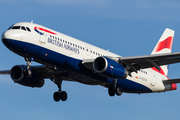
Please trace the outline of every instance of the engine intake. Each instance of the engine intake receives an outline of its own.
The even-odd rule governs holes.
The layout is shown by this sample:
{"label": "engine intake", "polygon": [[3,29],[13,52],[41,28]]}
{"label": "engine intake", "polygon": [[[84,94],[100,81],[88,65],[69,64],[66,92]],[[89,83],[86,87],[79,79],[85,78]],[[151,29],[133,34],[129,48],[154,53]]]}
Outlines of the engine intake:
{"label": "engine intake", "polygon": [[28,76],[27,71],[27,67],[22,65],[17,65],[13,67],[12,68],[10,74],[12,80],[17,83],[25,86],[32,87],[42,87],[44,84],[44,79],[40,76],[38,74],[35,70],[32,70],[32,75],[30,76]]}
{"label": "engine intake", "polygon": [[95,59],[93,64],[93,68],[96,73],[97,71],[97,73],[109,78],[116,78],[125,79],[127,77],[127,73],[128,73],[126,69],[120,64],[114,60],[107,57],[99,57]]}

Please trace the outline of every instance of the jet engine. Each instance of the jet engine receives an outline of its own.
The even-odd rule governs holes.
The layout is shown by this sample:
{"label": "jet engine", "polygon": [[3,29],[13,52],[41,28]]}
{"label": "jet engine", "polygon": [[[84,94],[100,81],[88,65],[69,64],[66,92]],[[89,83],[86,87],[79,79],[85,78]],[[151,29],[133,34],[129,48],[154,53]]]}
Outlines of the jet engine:
{"label": "jet engine", "polygon": [[95,59],[93,63],[93,68],[96,73],[97,71],[97,73],[109,78],[117,78],[124,79],[126,78],[128,73],[126,69],[120,64],[114,60],[107,57],[99,57]]}
{"label": "jet engine", "polygon": [[38,74],[35,70],[31,70],[31,75],[28,75],[27,71],[27,67],[22,65],[17,65],[13,67],[12,68],[10,74],[11,78],[14,82],[25,86],[32,87],[42,87],[44,84],[44,79],[38,75]]}

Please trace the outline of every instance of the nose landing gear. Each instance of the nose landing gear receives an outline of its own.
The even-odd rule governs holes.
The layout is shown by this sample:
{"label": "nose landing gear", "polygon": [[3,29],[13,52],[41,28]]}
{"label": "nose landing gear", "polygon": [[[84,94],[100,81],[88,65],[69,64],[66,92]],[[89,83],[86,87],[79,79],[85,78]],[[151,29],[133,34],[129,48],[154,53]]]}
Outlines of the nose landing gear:
{"label": "nose landing gear", "polygon": [[29,57],[25,57],[25,60],[27,63],[26,62],[27,66],[27,73],[30,78],[32,74],[31,68],[30,70],[31,61],[33,61],[33,58]]}

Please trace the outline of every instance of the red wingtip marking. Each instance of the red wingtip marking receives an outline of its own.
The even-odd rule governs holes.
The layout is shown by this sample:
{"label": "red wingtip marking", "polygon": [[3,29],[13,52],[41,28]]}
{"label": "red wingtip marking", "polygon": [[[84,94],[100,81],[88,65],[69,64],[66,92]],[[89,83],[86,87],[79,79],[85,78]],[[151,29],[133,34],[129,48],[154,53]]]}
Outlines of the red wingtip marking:
{"label": "red wingtip marking", "polygon": [[163,50],[161,49],[167,48],[171,50],[172,48],[173,37],[171,36],[167,38],[163,41],[159,42],[157,46],[155,51],[157,52]]}
{"label": "red wingtip marking", "polygon": [[172,87],[171,90],[176,90],[177,89],[177,85],[174,83],[172,83]]}

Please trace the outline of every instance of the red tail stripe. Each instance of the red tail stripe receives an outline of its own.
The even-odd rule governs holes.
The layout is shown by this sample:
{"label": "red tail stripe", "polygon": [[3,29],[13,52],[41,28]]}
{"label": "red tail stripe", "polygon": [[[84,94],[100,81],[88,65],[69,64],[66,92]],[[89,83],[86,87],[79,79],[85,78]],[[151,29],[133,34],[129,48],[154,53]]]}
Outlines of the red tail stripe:
{"label": "red tail stripe", "polygon": [[48,33],[56,35],[56,33],[50,31],[39,27],[35,27],[34,29],[37,29]]}
{"label": "red tail stripe", "polygon": [[162,68],[160,66],[160,70],[159,70],[154,67],[150,68],[152,69],[157,72],[158,72],[163,75],[167,77],[167,76],[164,72]]}
{"label": "red tail stripe", "polygon": [[158,52],[165,48],[172,49],[172,47],[173,37],[171,36],[167,38],[163,41],[159,42],[156,48],[155,52]]}

